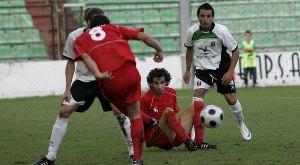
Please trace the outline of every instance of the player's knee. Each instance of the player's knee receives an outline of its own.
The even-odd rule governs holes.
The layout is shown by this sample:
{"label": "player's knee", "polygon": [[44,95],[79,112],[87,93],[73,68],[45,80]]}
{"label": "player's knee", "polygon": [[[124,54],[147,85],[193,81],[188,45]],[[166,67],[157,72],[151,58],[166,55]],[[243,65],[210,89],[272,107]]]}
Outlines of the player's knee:
{"label": "player's knee", "polygon": [[62,106],[60,109],[59,116],[61,118],[68,118],[71,114],[72,113],[71,109],[67,108],[66,106]]}
{"label": "player's knee", "polygon": [[165,111],[162,113],[166,114],[171,113],[169,112],[174,112],[174,110],[172,108],[168,107],[164,110]]}
{"label": "player's knee", "polygon": [[235,98],[230,98],[226,100],[229,105],[235,105],[237,103],[237,99]]}
{"label": "player's knee", "polygon": [[229,105],[235,105],[237,102],[237,98],[235,94],[231,94],[227,95],[229,94],[225,95],[227,94],[224,95],[226,100]]}

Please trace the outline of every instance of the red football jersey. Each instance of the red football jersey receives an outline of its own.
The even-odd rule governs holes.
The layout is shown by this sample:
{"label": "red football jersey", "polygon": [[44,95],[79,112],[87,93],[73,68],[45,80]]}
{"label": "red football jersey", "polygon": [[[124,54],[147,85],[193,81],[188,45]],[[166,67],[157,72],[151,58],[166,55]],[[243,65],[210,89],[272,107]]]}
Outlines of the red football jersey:
{"label": "red football jersey", "polygon": [[131,29],[123,26],[115,25],[101,25],[103,26],[98,26],[85,32],[75,40],[74,46],[75,60],[79,60],[82,54],[85,53],[89,54],[96,63],[100,71],[100,72],[109,71],[111,72],[121,67],[126,61],[130,61],[135,63],[135,58],[133,52],[132,52],[128,42],[129,39],[137,40],[137,36],[138,32],[142,32],[145,30],[142,28],[137,28]]}
{"label": "red football jersey", "polygon": [[[155,95],[151,90],[148,90],[143,96],[140,101],[140,103],[141,111],[145,114],[151,117],[153,117],[158,121],[159,121],[162,115],[164,110],[168,107],[172,108],[176,113],[179,112],[179,108],[177,104],[177,101],[176,92],[173,88],[165,87],[164,92],[165,92],[164,95],[160,96]],[[146,129],[145,130],[145,140],[149,139],[151,137],[154,130],[153,127],[151,127]]]}

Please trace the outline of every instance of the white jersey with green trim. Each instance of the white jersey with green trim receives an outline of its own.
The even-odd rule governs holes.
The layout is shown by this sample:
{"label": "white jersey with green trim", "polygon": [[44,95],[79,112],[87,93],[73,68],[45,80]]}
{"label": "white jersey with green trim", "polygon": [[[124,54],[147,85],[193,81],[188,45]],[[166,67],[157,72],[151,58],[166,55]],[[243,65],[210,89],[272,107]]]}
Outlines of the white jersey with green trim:
{"label": "white jersey with green trim", "polygon": [[[74,60],[75,56],[74,53],[73,46],[75,39],[81,35],[84,31],[85,28],[84,27],[82,28],[78,28],[78,29],[71,32],[68,37],[66,41],[65,48],[64,46],[63,56],[68,59],[73,60]],[[92,73],[90,72],[86,66],[83,61],[77,61],[76,66],[75,75],[76,73],[76,79],[79,80],[86,82],[94,81],[96,80]]]}
{"label": "white jersey with green trim", "polygon": [[216,70],[218,69],[223,71],[227,71],[229,67],[230,63],[230,59],[232,54],[232,51],[236,50],[238,46],[237,43],[232,36],[226,26],[217,23],[213,23],[210,31],[204,32],[200,30],[200,24],[198,23],[189,28],[185,39],[185,43],[184,43],[186,47],[193,47],[194,53],[193,58],[196,69],[207,70]]}

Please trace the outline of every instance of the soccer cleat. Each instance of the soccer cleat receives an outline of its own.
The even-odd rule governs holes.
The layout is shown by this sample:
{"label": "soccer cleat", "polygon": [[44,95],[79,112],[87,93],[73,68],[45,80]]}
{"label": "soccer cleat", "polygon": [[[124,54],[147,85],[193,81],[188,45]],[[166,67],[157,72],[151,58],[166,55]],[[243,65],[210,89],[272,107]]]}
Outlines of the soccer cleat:
{"label": "soccer cleat", "polygon": [[143,165],[143,161],[132,161],[132,165]]}
{"label": "soccer cleat", "polygon": [[252,136],[251,132],[249,130],[246,125],[242,120],[241,123],[239,125],[241,134],[244,140],[248,141],[251,140]]}
{"label": "soccer cleat", "polygon": [[188,141],[184,143],[186,147],[189,151],[195,151],[197,149],[196,146],[196,142],[193,140],[189,140],[191,141]]}
{"label": "soccer cleat", "polygon": [[199,148],[200,150],[203,149],[216,149],[217,147],[217,145],[213,144],[205,143],[207,142],[203,142],[201,143],[196,146],[198,150]]}
{"label": "soccer cleat", "polygon": [[55,165],[55,160],[52,161],[47,159],[47,157],[43,156],[40,160],[32,164],[33,165]]}

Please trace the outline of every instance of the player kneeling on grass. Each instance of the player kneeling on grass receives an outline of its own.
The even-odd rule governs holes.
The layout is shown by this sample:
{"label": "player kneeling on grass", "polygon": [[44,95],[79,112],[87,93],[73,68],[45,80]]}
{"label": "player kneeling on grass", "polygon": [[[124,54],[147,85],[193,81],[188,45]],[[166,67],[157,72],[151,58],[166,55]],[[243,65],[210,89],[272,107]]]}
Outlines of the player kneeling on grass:
{"label": "player kneeling on grass", "polygon": [[215,149],[217,146],[213,144],[209,144],[203,141],[203,134],[196,134],[195,141],[190,138],[189,133],[195,123],[200,123],[200,114],[195,115],[196,113],[193,106],[189,106],[182,114],[179,119],[176,114],[180,110],[177,104],[176,92],[173,88],[167,87],[170,82],[171,78],[170,73],[166,69],[162,68],[156,68],[151,70],[147,77],[147,82],[150,88],[143,96],[140,101],[141,105],[142,117],[144,122],[145,128],[145,141],[147,147],[156,147],[168,150],[178,146],[184,143],[189,151],[194,151],[198,149]]}

